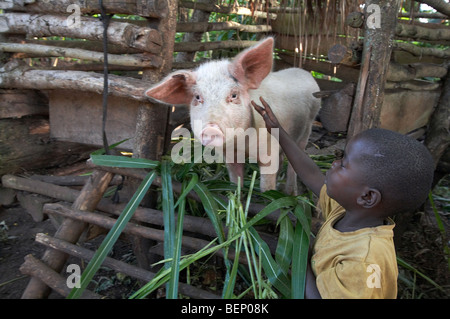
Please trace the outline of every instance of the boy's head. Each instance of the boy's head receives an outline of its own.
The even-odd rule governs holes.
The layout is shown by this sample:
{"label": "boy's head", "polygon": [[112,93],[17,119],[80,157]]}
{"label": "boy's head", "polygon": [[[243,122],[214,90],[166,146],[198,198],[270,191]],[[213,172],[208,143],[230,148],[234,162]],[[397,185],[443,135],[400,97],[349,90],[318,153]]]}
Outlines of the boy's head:
{"label": "boy's head", "polygon": [[[388,216],[416,209],[424,202],[431,187],[434,171],[434,163],[431,155],[424,145],[410,137],[391,131],[383,129],[369,129],[355,136],[348,142],[342,162],[341,171],[333,165],[330,176],[327,176],[327,184],[333,188],[333,182],[340,179],[341,187],[337,183],[331,192],[336,192],[345,202],[345,188],[350,184],[347,194],[349,198],[349,203],[355,202],[354,197],[358,198],[358,204],[369,206],[374,203],[382,207],[383,215]],[[346,173],[348,181],[344,183],[342,179]],[[345,203],[341,203],[339,199],[335,199],[345,207]]]}

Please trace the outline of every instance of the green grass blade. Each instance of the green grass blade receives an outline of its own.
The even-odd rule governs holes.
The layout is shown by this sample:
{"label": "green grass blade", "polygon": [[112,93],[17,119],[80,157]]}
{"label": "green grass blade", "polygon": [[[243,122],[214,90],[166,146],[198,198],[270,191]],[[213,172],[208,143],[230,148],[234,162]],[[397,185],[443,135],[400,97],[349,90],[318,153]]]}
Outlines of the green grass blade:
{"label": "green grass blade", "polygon": [[174,207],[175,208],[178,206],[181,201],[185,199],[185,198],[198,182],[198,180],[199,178],[197,174],[193,173],[189,175],[191,175],[191,179],[188,185],[184,188],[179,197],[179,198],[175,204]]}
{"label": "green grass blade", "polygon": [[93,164],[101,166],[115,167],[132,168],[141,168],[154,169],[159,165],[159,161],[154,161],[142,158],[132,158],[124,156],[108,155],[91,155],[91,159]]}
{"label": "green grass blade", "polygon": [[80,281],[80,288],[73,288],[69,295],[66,297],[69,299],[74,299],[79,298],[99,268],[117,240],[119,236],[133,215],[136,209],[144,197],[156,176],[157,175],[155,171],[151,171],[145,178],[121,214],[112,228],[107,235],[89,263],[82,275]]}
{"label": "green grass blade", "polygon": [[292,257],[294,238],[294,229],[291,221],[288,216],[284,216],[280,222],[280,229],[279,233],[278,242],[275,254],[275,260],[283,270],[287,273],[291,263]]}
{"label": "green grass blade", "polygon": [[[167,299],[177,299],[178,295],[178,287],[180,267],[180,261],[181,251],[183,232],[183,223],[185,211],[186,196],[182,196],[184,197],[180,197],[178,209],[177,227],[176,232],[173,258],[170,278],[168,286],[168,290],[166,296]],[[186,189],[184,182],[182,189]]]}
{"label": "green grass blade", "polygon": [[265,274],[272,285],[286,298],[290,298],[291,292],[290,281],[288,275],[285,273],[283,271],[273,258],[271,254],[268,246],[261,238],[253,227],[249,229],[254,245],[256,251],[261,258],[262,266],[264,270]]}
{"label": "green grass blade", "polygon": [[218,216],[218,209],[217,204],[212,194],[206,187],[203,183],[196,183],[193,188],[194,192],[198,195],[208,216],[211,221],[221,243],[225,241],[225,237],[223,227],[221,222]]}
{"label": "green grass blade", "polygon": [[309,237],[307,233],[302,229],[301,224],[297,224],[295,231],[294,240],[293,250],[292,265],[291,280],[292,296],[293,299],[303,299],[304,297],[306,278],[306,273],[308,258]]}
{"label": "green grass blade", "polygon": [[[170,269],[174,258],[175,248],[174,250],[175,240],[175,221],[174,204],[172,184],[171,167],[171,163],[167,160],[163,160],[161,163],[162,208],[163,213],[164,231],[164,256],[165,260],[172,259],[164,265],[166,269]],[[174,282],[170,281],[167,287],[167,291],[174,291],[174,288],[169,286]],[[167,295],[167,298],[170,298],[174,296]]]}

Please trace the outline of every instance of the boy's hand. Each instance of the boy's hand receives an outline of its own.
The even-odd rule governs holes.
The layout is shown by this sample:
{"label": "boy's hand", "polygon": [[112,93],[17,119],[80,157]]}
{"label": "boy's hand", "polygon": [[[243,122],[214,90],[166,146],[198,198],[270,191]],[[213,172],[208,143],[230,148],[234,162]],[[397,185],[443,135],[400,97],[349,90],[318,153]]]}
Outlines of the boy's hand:
{"label": "boy's hand", "polygon": [[266,101],[261,97],[260,96],[260,100],[264,107],[264,108],[257,104],[252,100],[251,103],[256,110],[263,118],[265,122],[267,130],[271,133],[271,129],[274,128],[280,128],[280,125],[276,117],[273,113],[270,107]]}

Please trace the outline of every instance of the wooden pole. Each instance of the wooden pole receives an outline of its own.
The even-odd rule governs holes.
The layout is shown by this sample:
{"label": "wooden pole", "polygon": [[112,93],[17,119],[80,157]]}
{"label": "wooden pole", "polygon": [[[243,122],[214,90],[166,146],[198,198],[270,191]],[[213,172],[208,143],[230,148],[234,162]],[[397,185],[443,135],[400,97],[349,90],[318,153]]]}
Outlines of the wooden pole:
{"label": "wooden pole", "polygon": [[[170,108],[166,106],[146,102],[139,105],[133,149],[133,157],[160,160],[168,145],[166,130],[168,126]],[[162,64],[158,71],[146,68],[143,71],[143,80],[153,83],[157,83],[171,70],[173,57],[173,49],[175,40],[176,24],[178,4],[178,0],[167,0],[168,12],[167,16],[159,21],[158,31],[164,35],[161,48],[162,58]],[[147,270],[152,262],[149,258],[149,249],[152,244],[150,240],[135,236],[133,240],[134,251],[139,265]],[[153,207],[155,202],[156,196],[151,196],[152,192],[150,189],[149,195],[143,201],[143,205]],[[132,182],[126,187],[133,191],[138,187],[137,182]],[[152,22],[148,20],[150,26]]]}
{"label": "wooden pole", "polygon": [[[95,170],[78,197],[72,205],[73,209],[81,211],[90,211],[94,210],[101,199],[109,184],[112,179],[114,174],[107,172]],[[87,225],[83,222],[66,218],[61,225],[55,234],[55,237],[71,243],[76,243]],[[47,297],[50,291],[49,287],[37,277],[32,277],[22,296],[23,299],[39,299]],[[52,249],[47,249],[44,254],[42,261],[57,272],[61,271],[67,259],[68,255],[62,252]]]}
{"label": "wooden pole", "polygon": [[381,109],[384,98],[384,88],[393,45],[392,43],[395,32],[400,2],[399,0],[367,0],[365,3],[365,8],[371,11],[365,13],[365,22],[364,43],[362,65],[353,105],[348,131],[348,137],[352,137],[360,132],[372,127],[378,127],[380,123],[380,119]]}
{"label": "wooden pole", "polygon": [[[46,264],[34,257],[30,253],[30,255],[25,256],[25,262],[21,265],[20,270],[22,273],[31,276],[34,278],[40,278],[43,282],[61,295],[66,296],[70,293],[71,289],[67,286],[65,278],[46,265]],[[85,290],[82,295],[81,299],[101,299],[101,296],[88,290]]]}
{"label": "wooden pole", "polygon": [[[0,8],[5,9],[10,9],[16,11],[38,12],[39,13],[70,13],[78,9],[82,14],[96,14],[100,13],[99,1],[95,0],[64,0],[28,1],[16,0],[4,1],[0,1]],[[114,13],[134,15],[138,15],[146,17],[159,18],[166,16],[168,9],[166,0],[138,0],[130,1],[104,0],[103,4],[107,13]]]}
{"label": "wooden pole", "polygon": [[[87,260],[91,260],[96,252],[90,250],[49,236],[39,232],[36,236],[36,241],[51,248],[63,251],[73,256]],[[103,264],[105,266],[114,269],[115,271],[123,273],[135,278],[148,282],[153,279],[155,275],[154,273],[112,258],[106,257]],[[214,294],[187,284],[179,282],[179,292],[194,299],[217,299],[221,297]]]}
{"label": "wooden pole", "polygon": [[[16,34],[25,34],[36,37],[55,36],[76,38],[94,40],[98,41],[103,39],[103,25],[100,19],[88,17],[80,17],[79,25],[75,27],[68,27],[68,17],[64,15],[33,14],[23,13],[4,13],[0,18],[0,32]],[[156,54],[160,53],[162,41],[160,31],[150,28],[140,27],[133,24],[113,21],[109,24],[107,37],[110,43],[137,49]]]}

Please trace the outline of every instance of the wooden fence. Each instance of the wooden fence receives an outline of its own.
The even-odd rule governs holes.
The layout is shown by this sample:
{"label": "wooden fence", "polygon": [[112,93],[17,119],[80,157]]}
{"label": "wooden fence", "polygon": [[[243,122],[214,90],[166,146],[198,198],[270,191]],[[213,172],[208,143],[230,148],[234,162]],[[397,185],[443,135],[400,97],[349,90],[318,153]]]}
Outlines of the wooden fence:
{"label": "wooden fence", "polygon": [[[167,150],[170,133],[174,127],[189,120],[185,108],[175,112],[168,108],[148,102],[142,93],[174,68],[192,68],[205,59],[228,57],[256,43],[258,39],[270,35],[276,38],[276,69],[298,66],[322,75],[318,81],[323,99],[320,117],[323,126],[331,132],[347,131],[350,123],[373,123],[405,133],[427,127],[427,143],[437,162],[448,148],[448,103],[450,90],[447,69],[450,49],[416,45],[416,40],[429,45],[450,43],[449,23],[422,23],[417,21],[423,14],[391,12],[390,29],[392,36],[375,32],[368,27],[357,1],[306,1],[296,1],[296,7],[288,1],[280,1],[280,6],[270,6],[264,2],[210,1],[136,0],[132,1],[103,1],[106,12],[115,15],[108,27],[109,94],[106,132],[111,143],[130,138],[122,147],[132,151],[135,157],[159,159]],[[100,199],[116,173],[138,181],[143,178],[130,170],[107,172],[96,168],[93,177],[86,181],[81,192],[75,193],[46,181],[31,181],[7,174],[33,169],[86,158],[90,151],[102,144],[102,95],[104,84],[103,25],[98,16],[101,11],[97,1],[14,1],[0,1],[0,8],[4,10],[0,17],[0,147],[9,151],[0,155],[0,173],[3,187],[22,192],[35,192],[54,199],[71,201],[71,206],[46,203],[45,214],[67,216],[54,238],[39,236],[38,241],[53,248],[46,251],[43,259],[47,267],[33,257],[27,258],[22,270],[33,277],[23,297],[30,298],[46,297],[49,286],[64,295],[68,293],[61,285],[60,271],[69,252],[75,252],[72,245],[78,241],[86,222],[107,225],[110,218],[79,214],[97,209],[114,214],[116,210]],[[111,266],[145,280],[155,275],[140,269],[130,269],[109,259]],[[426,17],[448,22],[449,8],[445,1],[433,1],[439,13]],[[180,287],[180,291],[193,297],[202,298],[218,297],[187,286]],[[147,221],[162,213],[144,209],[136,223]],[[160,240],[157,230],[142,228],[145,233],[132,233],[137,236]],[[80,256],[89,260],[92,252],[80,251]],[[418,18],[405,21],[395,19],[405,16]],[[353,134],[363,126],[351,128]],[[372,117],[367,121],[366,108]],[[182,37],[183,41],[175,42],[175,37]],[[210,22],[210,15],[215,15],[214,22]],[[38,214],[37,222],[44,217]]]}

